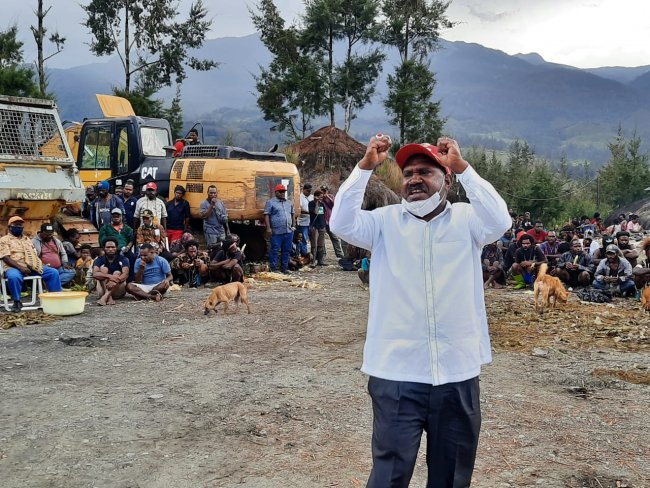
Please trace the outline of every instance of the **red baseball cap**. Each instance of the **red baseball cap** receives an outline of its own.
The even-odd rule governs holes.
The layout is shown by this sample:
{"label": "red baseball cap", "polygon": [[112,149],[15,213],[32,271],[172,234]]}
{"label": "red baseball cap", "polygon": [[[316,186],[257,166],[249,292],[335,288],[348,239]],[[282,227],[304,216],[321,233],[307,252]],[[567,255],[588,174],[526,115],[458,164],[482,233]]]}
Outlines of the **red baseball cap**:
{"label": "red baseball cap", "polygon": [[285,191],[288,189],[282,184],[277,184],[274,189],[274,191]]}
{"label": "red baseball cap", "polygon": [[425,143],[420,144],[416,143],[413,143],[402,146],[395,155],[395,160],[399,167],[403,169],[408,159],[415,155],[423,155],[432,159],[448,174],[451,174],[451,170],[441,164],[440,156],[438,153],[438,149],[436,145]]}
{"label": "red baseball cap", "polygon": [[150,182],[145,185],[145,190],[154,189],[152,190],[157,190],[157,186],[155,182]]}
{"label": "red baseball cap", "polygon": [[523,230],[518,233],[517,232],[516,239],[518,243],[520,241],[522,237],[526,236],[526,237],[531,239],[533,242],[534,244],[535,240],[534,237],[524,230]]}

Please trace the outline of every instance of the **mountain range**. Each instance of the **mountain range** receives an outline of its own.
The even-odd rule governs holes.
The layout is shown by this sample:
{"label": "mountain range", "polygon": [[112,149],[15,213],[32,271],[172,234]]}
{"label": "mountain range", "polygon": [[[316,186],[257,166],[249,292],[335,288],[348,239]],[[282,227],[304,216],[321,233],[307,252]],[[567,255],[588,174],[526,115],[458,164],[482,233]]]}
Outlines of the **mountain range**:
{"label": "mountain range", "polygon": [[[609,159],[607,144],[616,136],[619,125],[627,136],[637,133],[647,148],[650,137],[650,65],[638,67],[606,67],[583,69],[547,62],[537,53],[511,55],[473,43],[441,41],[440,48],[431,55],[430,64],[437,81],[434,98],[441,101],[442,115],[447,118],[444,132],[459,139],[462,146],[478,145],[501,151],[516,139],[526,139],[540,157],[556,160],[563,156],[573,160],[588,160],[597,168]],[[262,149],[283,138],[270,130],[271,123],[264,121],[256,105],[254,75],[270,62],[272,57],[257,35],[208,40],[196,54],[220,62],[220,68],[207,72],[190,72],[182,87],[183,116],[188,127],[198,120],[203,123],[206,141],[223,142],[226,137],[236,144],[255,149]],[[123,76],[120,60],[114,57],[107,61],[66,69],[54,69],[49,72],[49,88],[56,96],[63,119],[74,120],[100,115],[94,93],[110,93],[111,88],[122,83]],[[372,103],[361,111],[352,123],[351,135],[362,142],[379,130],[385,133],[397,132],[389,124],[382,101],[387,91],[386,77],[397,63],[397,52],[388,52]],[[169,100],[174,94],[169,89],[159,95]],[[323,119],[315,123],[314,130],[328,123]]]}

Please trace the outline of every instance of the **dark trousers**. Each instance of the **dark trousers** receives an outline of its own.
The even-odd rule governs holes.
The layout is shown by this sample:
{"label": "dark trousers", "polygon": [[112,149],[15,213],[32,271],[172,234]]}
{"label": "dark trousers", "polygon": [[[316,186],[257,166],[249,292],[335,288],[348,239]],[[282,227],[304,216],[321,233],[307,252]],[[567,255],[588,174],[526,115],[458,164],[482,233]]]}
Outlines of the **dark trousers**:
{"label": "dark trousers", "polygon": [[479,398],[479,381],[477,377],[465,381],[437,386],[419,383],[393,381],[369,377],[368,390],[372,399],[374,416],[372,444],[373,466],[366,488],[408,488],[413,472],[423,431],[427,432],[427,449],[426,458],[428,469],[427,488],[469,488],[474,465],[481,421]]}

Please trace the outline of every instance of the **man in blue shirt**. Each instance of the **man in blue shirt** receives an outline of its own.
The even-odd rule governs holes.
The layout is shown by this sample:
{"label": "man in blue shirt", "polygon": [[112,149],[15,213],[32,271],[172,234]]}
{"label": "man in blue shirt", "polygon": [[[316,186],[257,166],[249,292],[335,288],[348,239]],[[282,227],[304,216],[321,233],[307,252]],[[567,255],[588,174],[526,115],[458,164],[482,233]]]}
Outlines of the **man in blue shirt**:
{"label": "man in blue shirt", "polygon": [[129,274],[129,259],[118,254],[118,242],[116,238],[112,237],[107,237],[104,242],[104,255],[96,258],[93,264],[93,277],[97,283],[97,290],[100,298],[96,301],[100,305],[114,305],[116,298],[122,298],[126,293],[126,284]]}
{"label": "man in blue shirt", "polygon": [[219,243],[223,242],[230,233],[228,225],[228,218],[227,211],[223,202],[218,197],[218,190],[216,186],[212,185],[208,187],[208,194],[207,199],[202,202],[200,206],[200,216],[203,220],[204,235],[206,240],[207,247],[209,248]]}
{"label": "man in blue shirt", "polygon": [[137,259],[134,267],[135,271],[135,277],[132,283],[127,284],[126,291],[132,295],[138,300],[151,300],[160,301],[165,293],[168,289],[173,279],[170,266],[166,260],[155,253],[154,248],[151,244],[145,243],[140,248],[140,258]]}
{"label": "man in blue shirt", "polygon": [[123,200],[124,212],[124,222],[135,231],[134,226],[133,228],[135,209],[138,198],[133,196],[134,188],[134,182],[128,179],[123,188],[121,198]]}
{"label": "man in blue shirt", "polygon": [[109,194],[109,182],[104,180],[98,183],[97,190],[98,195],[95,201],[95,211],[96,215],[95,222],[97,229],[101,229],[105,225],[111,225],[111,213],[113,209],[118,208],[124,212],[123,200],[115,195]]}
{"label": "man in blue shirt", "polygon": [[286,199],[287,189],[283,184],[279,184],[274,187],[275,197],[267,201],[265,207],[264,212],[267,236],[270,236],[271,242],[271,248],[269,254],[269,265],[272,272],[278,272],[278,255],[281,250],[281,266],[280,271],[284,274],[289,274],[288,267],[289,258],[292,246],[293,232],[295,229],[295,217],[293,203]]}

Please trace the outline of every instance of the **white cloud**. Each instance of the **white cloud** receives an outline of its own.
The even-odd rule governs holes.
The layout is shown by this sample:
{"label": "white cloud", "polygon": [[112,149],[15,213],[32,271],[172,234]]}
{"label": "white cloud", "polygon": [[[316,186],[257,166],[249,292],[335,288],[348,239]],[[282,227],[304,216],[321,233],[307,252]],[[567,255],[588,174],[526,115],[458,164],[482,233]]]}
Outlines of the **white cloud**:
{"label": "white cloud", "polygon": [[[547,60],[582,67],[610,65],[634,66],[650,64],[650,51],[647,47],[650,18],[646,13],[648,0],[453,0],[447,14],[451,20],[459,22],[457,26],[442,33],[445,39],[474,42],[512,54],[520,52],[537,52]],[[85,4],[89,0],[45,0],[46,6],[51,5],[52,9],[45,20],[50,32],[57,30],[68,39],[64,53],[52,58],[49,67],[66,67],[105,60],[93,56],[88,50],[89,35],[87,29],[81,25],[84,15],[79,3]],[[256,6],[257,0],[204,0],[215,23],[209,37],[240,36],[254,32],[248,9]],[[34,11],[36,0],[25,2],[5,2],[0,30],[14,23],[18,23],[26,59],[34,60],[36,52],[29,26],[35,22]],[[289,22],[295,20],[304,10],[303,0],[275,0],[277,7]],[[180,0],[180,12],[186,12],[192,0]]]}

